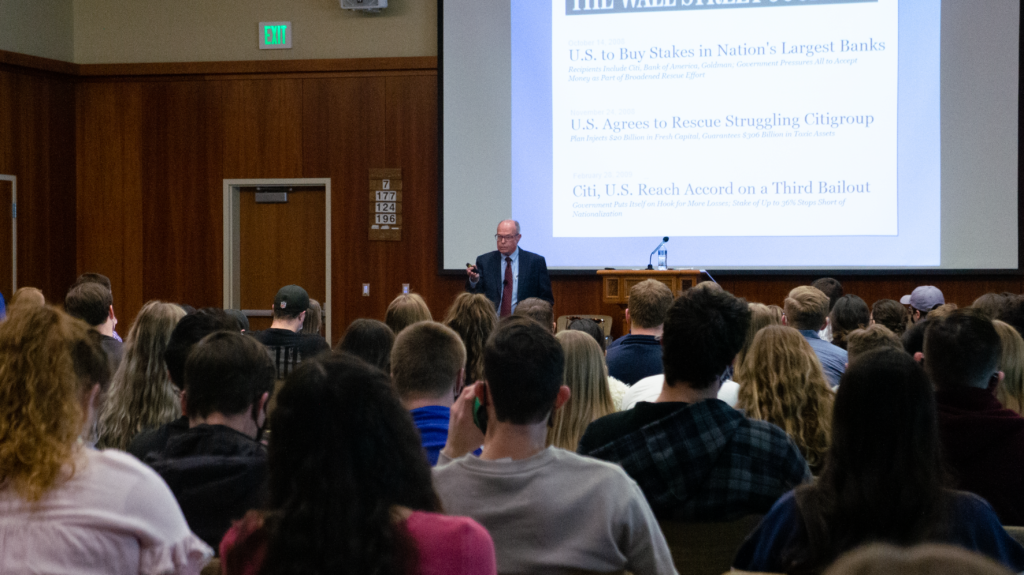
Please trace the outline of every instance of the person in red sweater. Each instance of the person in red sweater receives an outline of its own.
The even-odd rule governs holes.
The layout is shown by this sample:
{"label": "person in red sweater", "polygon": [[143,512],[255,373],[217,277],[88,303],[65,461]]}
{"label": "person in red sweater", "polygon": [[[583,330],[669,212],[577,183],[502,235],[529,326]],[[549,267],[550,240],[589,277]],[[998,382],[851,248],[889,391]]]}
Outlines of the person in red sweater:
{"label": "person in red sweater", "polygon": [[939,428],[947,464],[954,473],[958,488],[981,496],[991,504],[1003,525],[1024,525],[1024,418],[1001,405],[993,393],[1005,375],[999,369],[1001,341],[991,321],[969,308],[955,311],[946,318],[930,320],[925,336],[923,353],[916,353],[915,358],[921,361],[935,388],[939,420]]}
{"label": "person in red sweater", "polygon": [[270,420],[269,469],[270,500],[268,510],[250,513],[230,529],[220,544],[222,572],[226,575],[265,575],[291,573],[356,573],[438,575],[451,573],[496,575],[495,549],[489,533],[473,519],[442,515],[427,459],[412,421],[384,373],[349,354],[336,354],[309,359],[296,368],[285,382]]}

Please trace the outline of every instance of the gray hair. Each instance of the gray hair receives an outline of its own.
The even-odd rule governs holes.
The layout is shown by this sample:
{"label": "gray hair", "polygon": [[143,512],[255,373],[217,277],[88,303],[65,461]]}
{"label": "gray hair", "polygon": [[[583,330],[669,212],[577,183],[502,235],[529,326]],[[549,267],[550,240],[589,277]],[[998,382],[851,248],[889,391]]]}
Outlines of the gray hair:
{"label": "gray hair", "polygon": [[521,229],[520,224],[517,220],[511,219],[507,219],[500,222],[499,221],[499,225],[505,222],[513,222],[516,228],[516,235],[519,235],[521,233]]}

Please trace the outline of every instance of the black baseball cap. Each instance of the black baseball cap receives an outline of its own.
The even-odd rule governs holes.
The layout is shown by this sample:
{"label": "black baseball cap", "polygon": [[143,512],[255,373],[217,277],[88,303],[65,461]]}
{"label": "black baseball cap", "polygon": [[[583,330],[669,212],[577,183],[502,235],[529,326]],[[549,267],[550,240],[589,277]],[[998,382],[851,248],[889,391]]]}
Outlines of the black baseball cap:
{"label": "black baseball cap", "polygon": [[297,285],[288,285],[283,287],[277,292],[274,302],[274,311],[279,312],[283,312],[289,315],[297,315],[303,311],[307,310],[309,306],[309,297],[307,292],[301,287]]}

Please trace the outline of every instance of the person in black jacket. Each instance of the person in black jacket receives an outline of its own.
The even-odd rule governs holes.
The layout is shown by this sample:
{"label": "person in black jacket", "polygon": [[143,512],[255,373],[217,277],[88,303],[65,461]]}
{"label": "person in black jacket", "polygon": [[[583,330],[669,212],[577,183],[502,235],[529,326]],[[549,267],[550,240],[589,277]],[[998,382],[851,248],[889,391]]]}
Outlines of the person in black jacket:
{"label": "person in black jacket", "polygon": [[239,333],[222,331],[205,336],[190,353],[185,368],[185,406],[189,424],[188,431],[170,438],[162,452],[149,454],[146,461],[168,484],[178,501],[191,529],[215,550],[233,520],[239,519],[250,509],[260,507],[266,487],[266,451],[258,439],[266,419],[266,410],[275,382],[275,367],[266,349],[255,340]]}

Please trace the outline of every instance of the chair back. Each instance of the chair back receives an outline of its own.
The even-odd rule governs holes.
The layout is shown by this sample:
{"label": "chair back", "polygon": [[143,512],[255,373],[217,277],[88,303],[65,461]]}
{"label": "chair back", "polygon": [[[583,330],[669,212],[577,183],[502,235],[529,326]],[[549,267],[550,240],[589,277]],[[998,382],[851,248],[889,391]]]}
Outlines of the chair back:
{"label": "chair back", "polygon": [[596,322],[602,328],[607,344],[610,340],[612,331],[613,321],[612,317],[608,315],[582,314],[571,314],[559,316],[556,321],[556,333],[565,330],[570,322],[577,319],[590,319]]}
{"label": "chair back", "polygon": [[749,515],[734,521],[726,522],[693,523],[668,520],[660,521],[660,526],[669,546],[675,566],[680,575],[718,575],[730,571],[733,559],[741,544],[760,522],[762,515]]}
{"label": "chair back", "polygon": [[220,558],[215,557],[210,560],[210,562],[201,570],[200,575],[221,575],[221,562]]}

